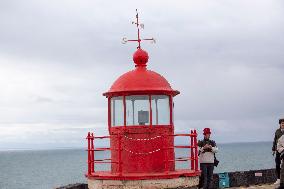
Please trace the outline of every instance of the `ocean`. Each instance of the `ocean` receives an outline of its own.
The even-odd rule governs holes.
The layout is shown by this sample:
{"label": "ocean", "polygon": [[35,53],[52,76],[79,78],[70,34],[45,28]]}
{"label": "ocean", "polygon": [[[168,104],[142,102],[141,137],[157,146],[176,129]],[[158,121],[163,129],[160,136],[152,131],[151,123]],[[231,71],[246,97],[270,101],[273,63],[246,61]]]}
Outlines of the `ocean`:
{"label": "ocean", "polygon": [[[83,149],[56,149],[52,150],[16,150],[0,151],[0,189],[50,189],[64,185],[81,182],[86,182],[85,174],[87,167],[87,152]],[[274,158],[271,153],[271,148],[272,142],[257,142],[253,143],[244,143],[218,144],[219,150],[217,158],[220,162],[218,167],[213,171],[216,173],[235,171],[240,171],[261,169],[274,168]],[[188,150],[178,149],[176,151],[176,156],[184,156],[188,154]],[[110,152],[102,152],[96,154],[96,158],[108,157]],[[96,169],[105,170],[109,169],[111,167],[104,164],[95,167]],[[176,163],[176,168],[184,168],[189,166],[188,163],[178,163]]]}

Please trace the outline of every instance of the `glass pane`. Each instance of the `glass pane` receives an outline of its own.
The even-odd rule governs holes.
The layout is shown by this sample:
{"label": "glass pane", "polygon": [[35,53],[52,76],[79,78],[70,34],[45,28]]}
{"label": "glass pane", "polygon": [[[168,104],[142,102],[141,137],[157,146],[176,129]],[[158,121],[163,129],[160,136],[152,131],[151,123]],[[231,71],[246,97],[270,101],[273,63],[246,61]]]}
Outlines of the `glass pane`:
{"label": "glass pane", "polygon": [[135,120],[134,115],[133,111],[134,113],[134,104],[135,100],[132,97],[128,96],[126,98],[126,125],[135,125]]}
{"label": "glass pane", "polygon": [[163,95],[154,95],[153,94],[151,103],[152,105],[152,124],[155,125],[169,125],[170,123],[170,111],[169,100],[169,96]]}
{"label": "glass pane", "polygon": [[149,96],[143,95],[134,95],[132,96],[127,96],[126,99],[126,125],[149,125],[150,121],[150,114]]}
{"label": "glass pane", "polygon": [[113,97],[111,100],[111,120],[112,126],[123,126],[124,124],[124,117],[123,113],[124,115],[123,101],[123,97]]}

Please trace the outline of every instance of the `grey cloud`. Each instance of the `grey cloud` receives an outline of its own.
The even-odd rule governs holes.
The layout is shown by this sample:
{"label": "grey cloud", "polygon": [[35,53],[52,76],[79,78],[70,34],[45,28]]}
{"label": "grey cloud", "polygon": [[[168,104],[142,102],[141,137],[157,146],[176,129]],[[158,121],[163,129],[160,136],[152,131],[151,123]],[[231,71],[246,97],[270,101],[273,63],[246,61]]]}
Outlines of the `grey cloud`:
{"label": "grey cloud", "polygon": [[[125,36],[130,39],[136,38],[136,28],[130,23],[135,17],[135,8],[139,8],[141,20],[146,25],[141,36],[158,38],[156,44],[143,43],[142,47],[149,52],[150,58],[148,65],[150,69],[162,74],[171,84],[173,88],[182,91],[175,99],[176,131],[186,131],[190,128],[197,128],[199,132],[205,127],[212,127],[217,141],[226,142],[272,140],[272,132],[277,126],[277,119],[284,116],[284,90],[282,86],[284,66],[284,37],[284,7],[282,2],[265,0],[245,1],[181,1],[174,3],[167,1],[145,1],[141,2],[127,1],[118,3],[102,1],[38,1],[32,0],[24,1],[0,1],[0,103],[1,127],[8,132],[2,143],[9,146],[11,141],[10,128],[22,129],[26,131],[23,141],[27,146],[31,145],[35,134],[29,131],[38,128],[39,133],[44,133],[51,140],[45,140],[41,144],[56,146],[56,140],[62,147],[71,135],[74,146],[82,146],[84,141],[80,141],[88,130],[98,130],[99,134],[107,134],[107,101],[102,95],[120,75],[134,68],[132,61],[132,55],[136,47],[135,42],[123,45],[119,42]],[[53,128],[64,123],[67,124],[57,129]],[[86,124],[91,127],[79,129]],[[256,128],[262,132],[255,133]]]}

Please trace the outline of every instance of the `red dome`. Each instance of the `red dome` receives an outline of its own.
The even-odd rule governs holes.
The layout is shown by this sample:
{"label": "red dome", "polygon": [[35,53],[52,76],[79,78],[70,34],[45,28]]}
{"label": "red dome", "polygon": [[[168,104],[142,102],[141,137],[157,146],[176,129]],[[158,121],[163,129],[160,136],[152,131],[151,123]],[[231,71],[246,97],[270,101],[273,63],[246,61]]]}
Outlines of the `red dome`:
{"label": "red dome", "polygon": [[145,92],[158,93],[164,93],[172,95],[176,95],[179,94],[179,91],[173,90],[168,82],[164,77],[157,73],[153,71],[145,69],[147,68],[145,67],[137,67],[136,69],[128,72],[119,77],[113,84],[108,92],[104,93],[105,96],[109,96],[112,94],[137,92],[141,94],[149,94]]}
{"label": "red dome", "polygon": [[164,77],[157,73],[151,70],[147,70],[146,65],[149,57],[147,52],[139,48],[133,55],[133,59],[136,65],[134,66],[137,68],[124,74],[117,79],[111,87],[109,91],[102,95],[108,96],[117,95],[122,95],[127,93],[127,95],[136,94],[164,94],[175,95],[179,94],[179,91],[173,90],[168,82]]}

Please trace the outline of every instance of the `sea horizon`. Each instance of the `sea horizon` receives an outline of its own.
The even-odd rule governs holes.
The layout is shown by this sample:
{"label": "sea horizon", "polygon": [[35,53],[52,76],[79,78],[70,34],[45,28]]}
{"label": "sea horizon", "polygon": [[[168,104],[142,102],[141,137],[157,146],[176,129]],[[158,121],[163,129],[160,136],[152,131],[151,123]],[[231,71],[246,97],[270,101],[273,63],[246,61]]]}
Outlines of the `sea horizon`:
{"label": "sea horizon", "polygon": [[[33,151],[50,150],[69,150],[67,149],[71,150],[82,149],[87,149],[87,147],[69,146],[71,147],[61,146],[62,147],[58,146],[60,147],[55,147],[37,148],[27,147],[9,148],[0,148],[0,151]],[[240,141],[238,142],[221,142],[216,144],[219,145],[224,145],[229,144],[227,145],[234,144],[240,144],[257,143],[268,143],[270,142],[272,144],[273,141]],[[107,147],[110,145],[98,145],[98,147]],[[185,143],[179,143],[179,145],[188,145]]]}

